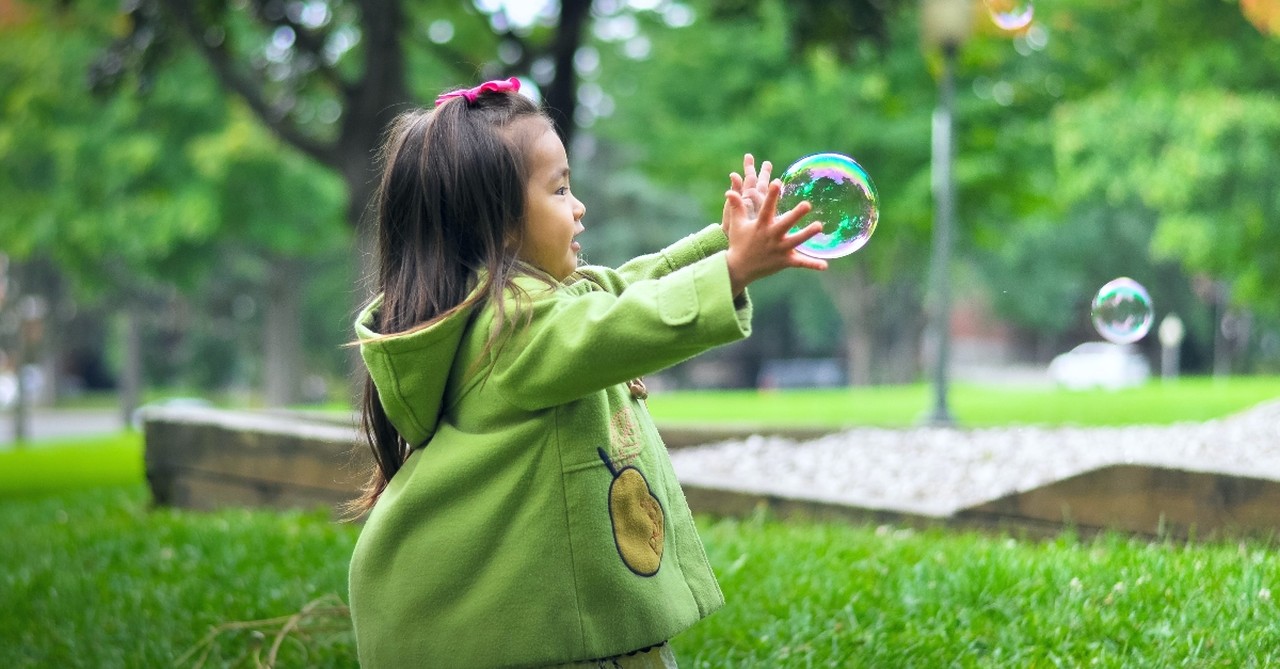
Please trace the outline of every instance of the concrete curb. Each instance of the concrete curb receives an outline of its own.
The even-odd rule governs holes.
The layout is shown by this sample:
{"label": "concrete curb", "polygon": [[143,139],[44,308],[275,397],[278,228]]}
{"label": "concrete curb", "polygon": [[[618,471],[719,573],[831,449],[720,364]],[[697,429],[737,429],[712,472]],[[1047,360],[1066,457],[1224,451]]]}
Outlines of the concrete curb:
{"label": "concrete curb", "polygon": [[763,511],[780,519],[814,521],[830,520],[900,525],[918,528],[943,527],[997,531],[1042,538],[1055,536],[1067,529],[1085,536],[1111,531],[1140,537],[1182,540],[1211,540],[1247,538],[1275,544],[1280,538],[1280,481],[1216,472],[1193,471],[1141,464],[1107,465],[1030,490],[1014,493],[947,514],[933,514],[918,510],[881,508],[740,489],[729,489],[701,483],[681,483],[692,511],[720,516],[742,517]]}

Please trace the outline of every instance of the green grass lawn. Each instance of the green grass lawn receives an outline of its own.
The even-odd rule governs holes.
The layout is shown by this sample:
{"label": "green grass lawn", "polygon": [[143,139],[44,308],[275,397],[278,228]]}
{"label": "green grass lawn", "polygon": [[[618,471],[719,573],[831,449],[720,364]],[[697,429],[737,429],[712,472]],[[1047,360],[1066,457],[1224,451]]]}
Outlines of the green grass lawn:
{"label": "green grass lawn", "polygon": [[[775,521],[759,517],[740,520],[699,518],[700,529],[729,604],[672,642],[684,667],[1265,667],[1280,663],[1280,620],[1271,591],[1280,597],[1280,567],[1267,547],[1246,543],[1188,544],[1131,540],[1114,536],[1083,540],[1068,535],[1048,542],[966,532]],[[91,667],[95,669],[178,666],[254,667],[268,656],[280,630],[310,603],[321,603],[312,615],[295,617],[298,630],[282,638],[276,667],[352,667],[354,643],[343,608],[346,568],[358,528],[334,523],[325,512],[225,511],[206,513],[150,508],[145,488],[135,485],[0,502],[0,534],[9,546],[0,555],[0,667]]]}
{"label": "green grass lawn", "polygon": [[915,532],[899,528],[775,522],[759,519],[706,521],[701,532],[730,604],[676,640],[681,656],[697,667],[1259,667],[1280,663],[1280,621],[1271,591],[1280,583],[1280,569],[1271,549],[1249,544],[1192,545],[1134,540],[1112,535],[1083,541],[1068,535],[1048,542],[938,530]]}
{"label": "green grass lawn", "polygon": [[[1235,377],[1219,381],[1208,378],[1184,378],[1170,384],[1156,381],[1143,386],[1117,391],[1071,391],[1050,387],[998,387],[963,384],[953,386],[948,394],[950,409],[962,428],[1008,425],[1050,425],[1111,426],[1141,424],[1163,424],[1219,418],[1269,400],[1280,399],[1280,377]],[[658,424],[678,425],[731,424],[750,426],[799,426],[829,428],[856,426],[906,427],[918,424],[932,405],[932,388],[924,384],[774,392],[742,391],[678,391],[653,393],[647,403]]]}
{"label": "green grass lawn", "polygon": [[[0,534],[13,547],[0,552],[0,665],[4,667],[170,667],[217,625],[296,614],[304,605],[329,593],[345,597],[346,566],[357,528],[330,522],[327,512],[299,513],[235,510],[207,513],[150,508],[146,488],[135,484],[32,499],[0,501]],[[325,633],[283,645],[277,667],[352,666],[349,623],[338,617],[338,634]],[[210,646],[205,667],[254,666],[253,656],[265,656],[274,637],[261,629],[231,630]],[[193,666],[201,651],[179,666]]]}
{"label": "green grass lawn", "polygon": [[137,484],[143,480],[142,435],[137,433],[125,432],[120,434],[98,438],[45,442],[17,448],[9,446],[0,451],[0,503],[9,498],[92,487]]}
{"label": "green grass lawn", "polygon": [[[1114,536],[1085,540],[1068,535],[1049,541],[940,529],[920,532],[895,527],[701,518],[698,523],[728,601],[727,607],[672,641],[683,667],[1257,667],[1280,665],[1280,620],[1271,591],[1280,597],[1280,567],[1267,544],[1151,542]],[[345,611],[346,568],[359,528],[333,522],[328,511],[290,512],[231,510],[209,513],[152,508],[143,480],[141,435],[126,434],[93,440],[35,445],[0,452],[0,667],[258,667],[275,652],[277,667],[353,667],[353,641]],[[1216,418],[1280,395],[1280,379],[1187,380],[1110,394],[957,387],[952,407],[966,424],[1127,424]],[[650,403],[661,421],[820,425],[912,425],[928,399],[926,386],[799,393],[656,393]]]}

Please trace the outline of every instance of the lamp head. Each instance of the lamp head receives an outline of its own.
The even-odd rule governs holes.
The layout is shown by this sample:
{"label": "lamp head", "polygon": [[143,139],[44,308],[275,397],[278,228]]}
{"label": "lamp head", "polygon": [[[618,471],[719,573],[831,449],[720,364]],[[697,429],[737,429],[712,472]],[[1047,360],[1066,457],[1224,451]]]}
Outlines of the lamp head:
{"label": "lamp head", "polygon": [[974,12],[972,0],[922,0],[921,16],[922,24],[922,38],[926,44],[948,50],[956,50],[972,35]]}

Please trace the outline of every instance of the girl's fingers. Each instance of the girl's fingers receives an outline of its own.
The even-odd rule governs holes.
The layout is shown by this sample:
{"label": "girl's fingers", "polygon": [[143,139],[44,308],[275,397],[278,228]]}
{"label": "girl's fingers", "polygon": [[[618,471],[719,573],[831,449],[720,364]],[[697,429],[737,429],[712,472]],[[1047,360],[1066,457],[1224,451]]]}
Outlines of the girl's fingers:
{"label": "girl's fingers", "polygon": [[726,201],[724,207],[724,212],[735,214],[741,216],[746,214],[746,206],[743,198],[741,194],[734,190],[728,190],[725,194]]}
{"label": "girl's fingers", "polygon": [[793,248],[807,241],[823,231],[823,227],[821,223],[817,222],[813,222],[796,232],[788,234],[784,236],[784,242],[788,245]]}
{"label": "girl's fingers", "polygon": [[809,256],[802,253],[796,248],[801,244],[822,232],[823,228],[821,223],[815,222],[809,224],[803,229],[796,233],[787,235],[783,240],[792,248],[788,261],[789,266],[794,267],[818,270],[827,270],[828,264],[826,260]]}
{"label": "girl's fingers", "polygon": [[799,203],[795,207],[779,216],[777,222],[780,226],[784,226],[789,229],[796,226],[804,216],[808,215],[812,210],[812,205],[807,200]]}
{"label": "girl's fingers", "polygon": [[741,193],[744,189],[744,182],[742,176],[735,172],[734,172],[729,175],[730,177],[731,187],[733,190]]}
{"label": "girl's fingers", "polygon": [[767,160],[763,162],[757,178],[759,183],[764,184],[770,184],[772,166],[771,162]]}
{"label": "girl's fingers", "polygon": [[754,163],[754,157],[749,153],[744,154],[744,186],[748,189],[754,189],[757,187],[758,179]]}
{"label": "girl's fingers", "polygon": [[781,191],[781,186],[780,182],[775,180],[769,183],[766,190],[764,200],[758,210],[758,220],[763,223],[773,221],[776,214],[776,207]]}
{"label": "girl's fingers", "polygon": [[828,262],[823,259],[811,257],[797,251],[793,251],[790,260],[789,267],[809,269],[820,271],[828,269]]}

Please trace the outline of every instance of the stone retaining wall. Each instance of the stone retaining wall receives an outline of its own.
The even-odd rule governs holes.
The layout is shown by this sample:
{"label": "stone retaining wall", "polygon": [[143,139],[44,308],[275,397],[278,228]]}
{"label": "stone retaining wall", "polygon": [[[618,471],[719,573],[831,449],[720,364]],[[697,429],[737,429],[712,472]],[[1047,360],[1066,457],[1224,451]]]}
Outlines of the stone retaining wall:
{"label": "stone retaining wall", "polygon": [[1141,464],[1122,464],[1102,467],[1031,490],[1016,493],[958,512],[955,517],[973,522],[1015,522],[1030,526],[1069,526],[1090,531],[1112,530],[1134,534],[1183,538],[1251,537],[1273,541],[1280,530],[1280,481],[1218,472],[1193,471]]}
{"label": "stone retaining wall", "polygon": [[[236,411],[197,407],[152,407],[143,412],[146,476],[157,504],[198,509],[238,506],[285,508],[325,506],[334,508],[357,495],[372,459],[363,446],[352,448],[359,443],[355,417],[332,413]],[[735,438],[758,431],[745,428],[684,426],[660,430],[671,449]],[[817,430],[796,429],[772,432],[793,438],[813,438],[823,433]]]}
{"label": "stone retaining wall", "polygon": [[288,508],[323,506],[333,508],[355,496],[363,482],[370,455],[352,447],[358,443],[356,427],[328,421],[265,413],[188,407],[148,408],[144,415],[146,477],[157,504],[199,509],[211,509],[226,506]]}

